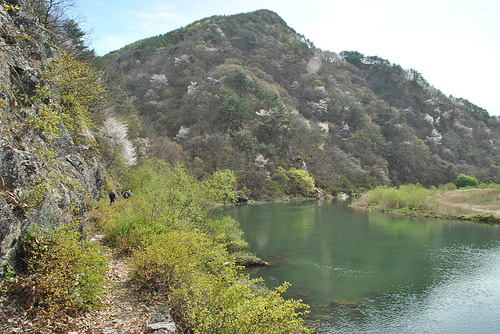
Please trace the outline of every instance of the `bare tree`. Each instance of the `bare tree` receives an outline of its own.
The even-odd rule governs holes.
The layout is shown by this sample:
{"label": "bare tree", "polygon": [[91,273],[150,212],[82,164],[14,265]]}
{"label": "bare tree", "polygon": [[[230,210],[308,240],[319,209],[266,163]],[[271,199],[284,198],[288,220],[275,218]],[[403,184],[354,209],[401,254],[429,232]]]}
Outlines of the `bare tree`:
{"label": "bare tree", "polygon": [[29,3],[37,15],[41,23],[50,30],[54,31],[61,26],[69,11],[75,4],[75,0],[29,0]]}

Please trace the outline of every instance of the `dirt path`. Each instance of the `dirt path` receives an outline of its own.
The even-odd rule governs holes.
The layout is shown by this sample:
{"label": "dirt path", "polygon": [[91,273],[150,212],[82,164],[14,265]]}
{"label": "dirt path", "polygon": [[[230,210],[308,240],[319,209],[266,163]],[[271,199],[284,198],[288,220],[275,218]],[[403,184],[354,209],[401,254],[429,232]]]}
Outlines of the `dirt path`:
{"label": "dirt path", "polygon": [[5,334],[16,333],[41,333],[96,334],[109,334],[142,333],[149,320],[153,311],[164,307],[166,301],[160,296],[154,297],[149,294],[143,295],[132,289],[128,281],[129,268],[127,264],[127,258],[116,254],[110,254],[109,267],[106,277],[105,287],[110,290],[103,300],[105,306],[100,310],[92,311],[80,317],[61,319],[59,323],[43,324],[36,318],[31,320],[28,312],[14,303],[3,305],[0,309],[0,332]]}
{"label": "dirt path", "polygon": [[114,254],[113,253],[108,264],[110,268],[106,277],[106,287],[109,291],[104,300],[106,307],[102,310],[90,312],[83,317],[75,319],[75,325],[73,333],[109,333],[113,334],[122,333],[142,333],[144,326],[146,326],[152,312],[161,307],[164,302],[160,297],[155,298],[150,295],[142,295],[132,289],[128,281],[128,274],[130,269],[127,265],[127,258]]}

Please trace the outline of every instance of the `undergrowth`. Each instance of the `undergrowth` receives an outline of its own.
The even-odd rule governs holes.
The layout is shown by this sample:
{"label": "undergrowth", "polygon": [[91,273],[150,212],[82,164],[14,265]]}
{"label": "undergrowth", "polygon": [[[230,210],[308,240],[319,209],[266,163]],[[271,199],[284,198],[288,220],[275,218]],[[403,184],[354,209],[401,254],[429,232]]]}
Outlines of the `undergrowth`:
{"label": "undergrowth", "polygon": [[154,159],[144,159],[128,178],[127,188],[131,188],[133,196],[128,199],[122,199],[111,205],[104,201],[99,203],[98,212],[91,215],[103,232],[107,243],[130,256],[130,279],[134,286],[144,292],[160,293],[168,297],[178,326],[194,333],[309,333],[310,331],[304,324],[302,316],[308,312],[308,306],[299,300],[285,299],[282,295],[287,288],[287,283],[272,292],[264,287],[261,280],[253,280],[241,273],[240,268],[235,262],[235,256],[246,250],[248,246],[236,221],[229,217],[213,215],[211,209],[219,202],[229,203],[233,200],[234,176],[231,171],[218,171],[210,178],[200,181],[190,175],[182,165],[172,166]]}

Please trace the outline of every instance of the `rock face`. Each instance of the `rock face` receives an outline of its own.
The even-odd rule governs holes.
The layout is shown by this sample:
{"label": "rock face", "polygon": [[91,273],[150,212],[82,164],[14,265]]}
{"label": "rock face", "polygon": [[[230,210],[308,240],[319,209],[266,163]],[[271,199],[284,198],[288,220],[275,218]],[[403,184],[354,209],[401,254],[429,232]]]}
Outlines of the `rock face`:
{"label": "rock face", "polygon": [[[64,129],[56,139],[49,141],[41,132],[31,129],[26,120],[28,114],[37,114],[36,106],[22,108],[19,101],[21,96],[31,96],[39,80],[43,62],[58,54],[48,32],[38,24],[38,19],[26,0],[12,0],[7,3],[20,9],[0,10],[0,200],[0,263],[8,262],[14,264],[17,247],[24,232],[35,224],[47,230],[70,220],[76,220],[82,229],[88,203],[100,197],[104,178],[98,156],[83,146],[76,144]],[[43,154],[50,148],[54,156],[48,157]]]}

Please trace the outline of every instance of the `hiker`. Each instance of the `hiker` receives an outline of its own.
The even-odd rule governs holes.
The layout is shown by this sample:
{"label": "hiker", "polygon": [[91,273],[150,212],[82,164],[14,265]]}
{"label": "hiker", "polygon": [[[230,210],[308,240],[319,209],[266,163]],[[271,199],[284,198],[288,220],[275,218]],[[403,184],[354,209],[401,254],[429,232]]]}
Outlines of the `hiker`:
{"label": "hiker", "polygon": [[126,190],[123,194],[123,197],[127,199],[130,198],[131,194],[131,191],[130,190]]}
{"label": "hiker", "polygon": [[118,194],[114,190],[110,192],[109,193],[110,205],[112,205],[118,198]]}

